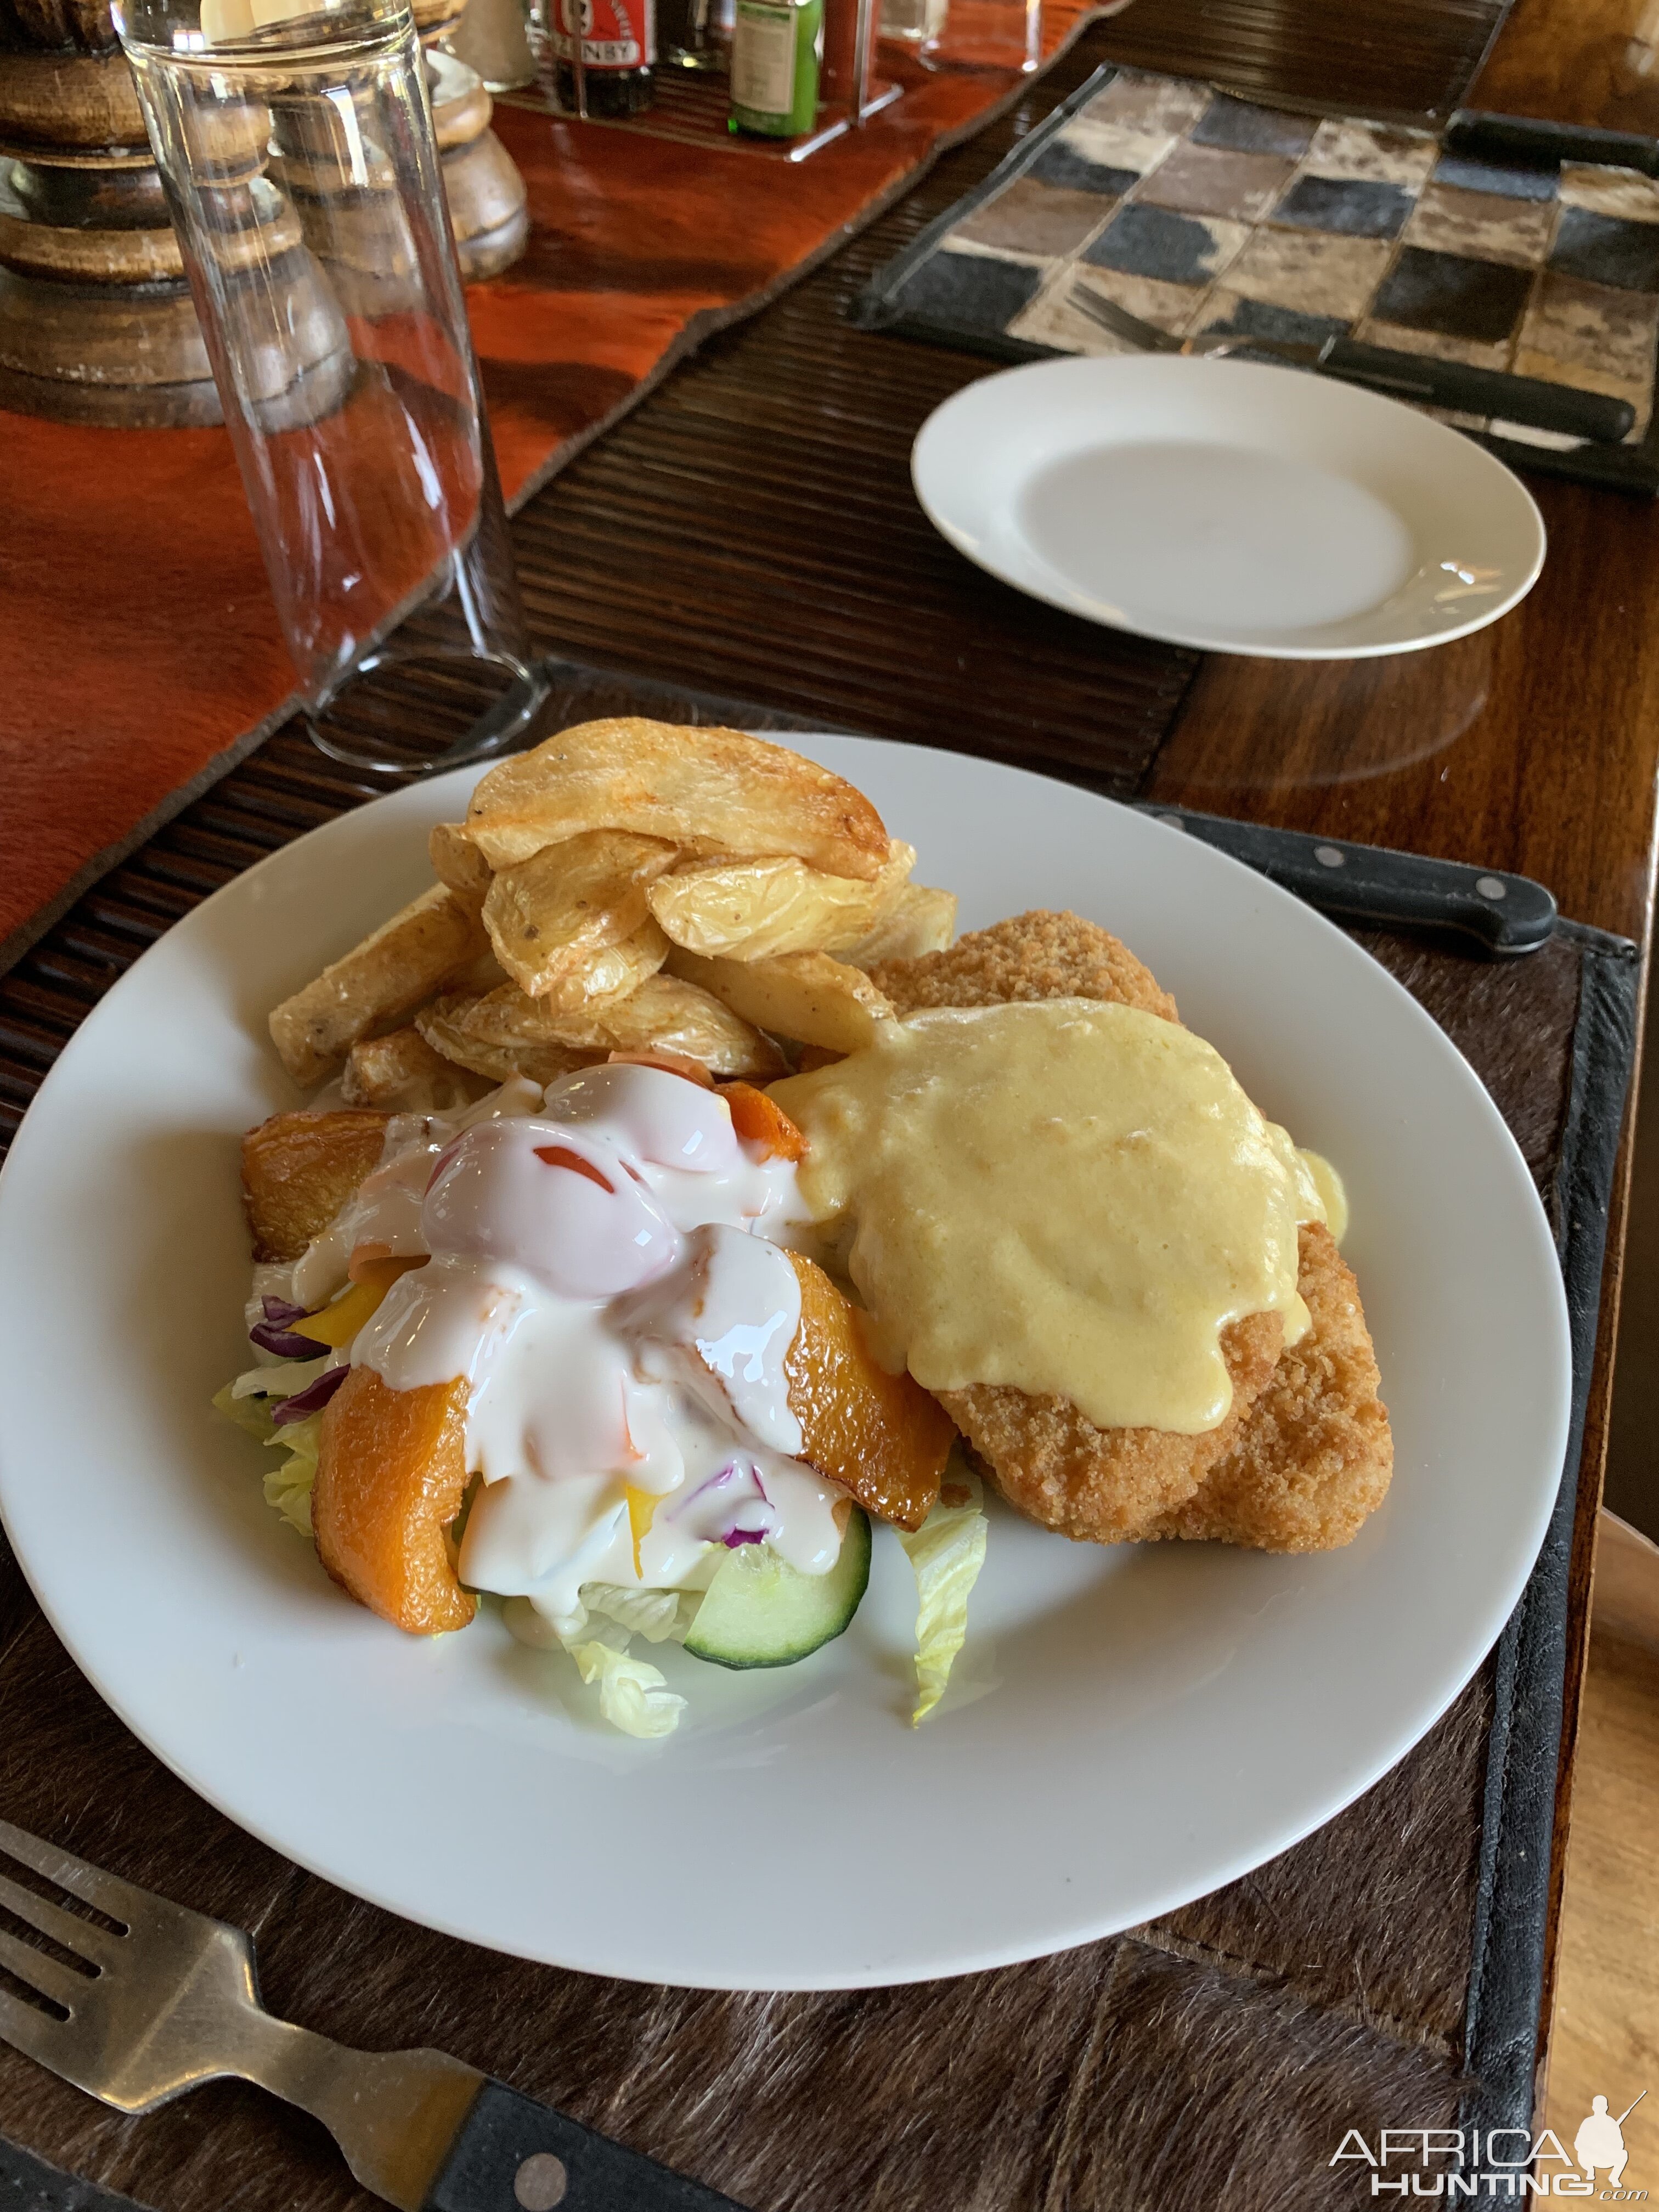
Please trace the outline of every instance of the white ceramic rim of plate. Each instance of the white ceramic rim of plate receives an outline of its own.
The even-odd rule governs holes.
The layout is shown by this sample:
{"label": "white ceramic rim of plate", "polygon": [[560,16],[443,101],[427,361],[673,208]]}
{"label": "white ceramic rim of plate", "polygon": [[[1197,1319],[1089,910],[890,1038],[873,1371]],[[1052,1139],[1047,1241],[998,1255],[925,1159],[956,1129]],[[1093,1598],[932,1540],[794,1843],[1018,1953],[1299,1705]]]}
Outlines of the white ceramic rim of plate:
{"label": "white ceramic rim of plate", "polygon": [[[1074,356],[1022,364],[984,377],[948,398],[924,422],[912,446],[911,482],[925,514],[949,544],[1003,582],[1087,620],[1180,647],[1289,661],[1370,658],[1420,650],[1467,635],[1501,618],[1527,594],[1540,573],[1547,548],[1544,521],[1532,495],[1510,468],[1466,435],[1416,408],[1378,392],[1301,368],[1237,359],[1157,355]],[[1188,444],[1200,422],[1240,450],[1295,463],[1318,456],[1331,475],[1362,487],[1413,532],[1418,560],[1408,575],[1376,605],[1336,618],[1269,630],[1107,602],[1033,545],[1018,521],[1019,500],[1040,468],[1151,442]],[[1401,493],[1408,488],[1440,541],[1423,545]],[[1143,428],[1125,438],[1110,434],[1112,415],[1139,414]],[[1474,611],[1456,611],[1475,592]]]}
{"label": "white ceramic rim of plate", "polygon": [[[0,1514],[50,1622],[113,1711],[185,1782],[271,1847],[359,1896],[459,1938],[581,1971],[712,1988],[855,1988],[983,1969],[1067,1948],[1173,1910],[1281,1852],[1360,1795],[1429,1729],[1480,1665],[1527,1581],[1559,1483],[1571,1389],[1565,1304],[1550,1231],[1516,1146],[1479,1080],[1415,1000],[1332,925],[1255,872],[1157,821],[1023,770],[877,740],[803,736],[800,747],[850,775],[980,898],[970,926],[1015,910],[1022,888],[1112,908],[1152,957],[1188,945],[1166,981],[1191,994],[1194,1024],[1243,1046],[1243,1079],[1281,1113],[1263,1056],[1301,1034],[1304,1139],[1340,1152],[1319,1121],[1364,1097],[1377,1128],[1433,1112],[1433,1137],[1398,1139],[1430,1187],[1403,1194],[1431,1219],[1462,1204],[1492,1241],[1453,1268],[1479,1295],[1459,1356],[1509,1395],[1495,1411],[1449,1373],[1394,1374],[1397,1434],[1407,1401],[1437,1407],[1431,1439],[1455,1479],[1443,1483],[1413,1433],[1391,1498],[1347,1551],[1291,1562],[1207,1546],[1132,1547],[1112,1607],[1050,1599],[1051,1577],[1125,1561],[1002,1519],[994,1532],[992,1569],[1042,1546],[1040,1609],[1003,1647],[1009,1686],[906,1732],[892,1685],[853,1649],[864,1614],[789,1704],[654,1747],[556,1736],[538,1686],[529,1740],[489,1637],[402,1640],[337,1595],[258,1498],[243,1441],[195,1400],[223,1376],[240,1326],[203,1291],[210,1269],[246,1284],[234,1135],[285,1097],[257,1024],[272,980],[333,957],[424,872],[424,825],[458,812],[471,773],[400,792],[323,827],[236,878],[167,933],[89,1015],[45,1082],[0,1178]],[[710,1796],[753,1844],[758,1896],[767,1880],[764,1840],[845,1867],[884,1848],[929,1849],[933,1887],[871,1899],[833,1887],[811,1929],[665,1927],[647,1910],[630,1816],[710,1823]],[[1385,1285],[1415,1253],[1382,1261],[1395,1167],[1346,1158],[1383,1340],[1399,1321]],[[550,1829],[582,1784],[608,1844],[597,1892],[562,1901]],[[1032,1728],[1030,1643],[1109,1634],[1125,1670],[1047,1686]],[[1053,1859],[988,1887],[964,1836],[994,1856],[1013,1807],[1056,1821]],[[204,1341],[179,1326],[190,1306],[143,1296],[184,1209]],[[1295,1012],[1295,994],[1320,976],[1353,1022],[1358,1068]],[[316,1696],[349,1720],[352,1768],[316,1760]],[[133,1065],[132,1044],[186,1007],[176,1064]],[[1228,941],[1273,979],[1240,1008]],[[449,1800],[432,1804],[417,1781],[440,1751],[451,1759]],[[482,1850],[504,1859],[481,1884],[453,1873]],[[1048,840],[1036,887],[1020,826]],[[1326,1622],[1326,1665],[1310,1664],[1309,1622]],[[954,809],[948,860],[928,805]],[[135,1223],[88,1247],[109,1225],[112,1193]],[[1388,1590],[1421,1618],[1396,1635]],[[1176,1647],[1164,1626],[1170,1591],[1184,1605]]]}

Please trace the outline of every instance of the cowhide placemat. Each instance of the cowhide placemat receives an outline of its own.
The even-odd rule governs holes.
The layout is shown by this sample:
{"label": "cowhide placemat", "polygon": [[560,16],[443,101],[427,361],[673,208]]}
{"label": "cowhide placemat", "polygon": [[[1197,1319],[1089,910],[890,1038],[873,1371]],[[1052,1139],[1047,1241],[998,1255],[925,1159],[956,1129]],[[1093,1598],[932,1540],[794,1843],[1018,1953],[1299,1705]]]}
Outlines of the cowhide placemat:
{"label": "cowhide placemat", "polygon": [[[1481,2139],[1468,2174],[1510,2172],[1515,2160],[1486,2160],[1489,2130],[1530,2127],[1565,1662],[1568,1556],[1579,1511],[1578,1462],[1596,1324],[1603,1233],[1635,1029],[1637,956],[1625,942],[1565,922],[1542,951],[1506,964],[1391,930],[1356,933],[1435,1017],[1481,1075],[1518,1142],[1554,1224],[1572,1315],[1575,1421],[1555,1519],[1521,1606],[1476,1678],[1409,1756],[1346,1813],[1256,1873],[1151,1924],[1058,1957],[945,1983],[843,1995],[709,1994],[620,1983],[516,1962],[412,1926],[290,1865],[211,1811],[128,1734],[72,1666],[0,1545],[0,1813],[136,1880],[253,1930],[272,2008],[351,2044],[439,2045],[765,2212],[1169,2212],[1175,2206],[1341,2212],[1370,2200],[1370,2173],[1348,2131],[1376,2153],[1382,2129],[1456,2129]],[[107,2212],[111,2189],[162,2212],[366,2212],[370,2203],[314,2124],[241,2084],[214,2084],[143,2119],[122,2119],[0,2046],[0,2209],[11,2212]],[[629,710],[787,729],[789,718],[565,665],[557,671],[560,720]],[[300,739],[276,739],[270,764],[323,788]],[[368,795],[342,774],[330,812]],[[222,841],[237,778],[215,795]],[[987,1882],[1018,1880],[1018,1868],[986,1867]],[[75,937],[74,912],[44,943]]]}
{"label": "cowhide placemat", "polygon": [[1267,107],[1199,81],[1104,67],[986,179],[876,276],[859,306],[862,324],[1022,360],[1054,353],[1133,354],[1133,344],[1101,329],[1076,302],[1079,287],[1174,335],[1319,343],[1336,336],[1627,399],[1636,422],[1622,445],[1601,445],[1458,414],[1445,417],[1478,434],[1514,465],[1650,494],[1659,486],[1655,386],[1659,336],[1659,149],[1653,140],[1522,126],[1510,151],[1491,145],[1492,118],[1454,118],[1445,131]]}

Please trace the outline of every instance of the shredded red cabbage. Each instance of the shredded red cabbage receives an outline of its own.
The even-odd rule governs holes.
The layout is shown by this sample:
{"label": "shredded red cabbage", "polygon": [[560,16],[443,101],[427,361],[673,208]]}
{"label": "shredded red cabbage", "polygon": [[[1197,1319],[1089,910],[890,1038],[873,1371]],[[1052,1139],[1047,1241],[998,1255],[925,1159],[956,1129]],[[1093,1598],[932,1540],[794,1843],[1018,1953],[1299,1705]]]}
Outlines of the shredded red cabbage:
{"label": "shredded red cabbage", "polygon": [[301,1359],[313,1358],[328,1350],[327,1346],[272,1324],[263,1322],[253,1325],[248,1333],[251,1340],[257,1346],[282,1358]]}
{"label": "shredded red cabbage", "polygon": [[743,1462],[734,1458],[714,1475],[708,1478],[671,1510],[665,1517],[668,1519],[678,1519],[692,1504],[708,1492],[722,1488],[741,1471]]}
{"label": "shredded red cabbage", "polygon": [[748,1544],[763,1543],[765,1540],[766,1532],[757,1529],[733,1528],[720,1539],[726,1547],[734,1549]]}
{"label": "shredded red cabbage", "polygon": [[270,1407],[270,1418],[274,1428],[303,1420],[325,1406],[349,1373],[349,1366],[343,1364],[327,1370],[303,1390]]}
{"label": "shredded red cabbage", "polygon": [[307,1317],[307,1309],[267,1294],[263,1297],[264,1319],[248,1329],[249,1339],[258,1346],[282,1358],[310,1359],[322,1353],[327,1347],[294,1331],[291,1323]]}

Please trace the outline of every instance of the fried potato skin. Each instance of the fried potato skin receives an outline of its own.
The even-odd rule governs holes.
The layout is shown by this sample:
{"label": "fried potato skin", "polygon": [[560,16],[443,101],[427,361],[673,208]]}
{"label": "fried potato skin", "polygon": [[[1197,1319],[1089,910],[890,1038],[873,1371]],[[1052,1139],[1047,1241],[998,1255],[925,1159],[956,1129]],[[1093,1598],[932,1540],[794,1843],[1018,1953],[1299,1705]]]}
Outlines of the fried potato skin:
{"label": "fried potato skin", "polygon": [[1255,1402],[1273,1376],[1282,1346],[1283,1326],[1277,1313],[1244,1316],[1224,1329],[1219,1340],[1234,1392],[1231,1409],[1217,1429],[1197,1435],[1180,1435],[1144,1428],[1098,1429],[1067,1399],[1052,1394],[1030,1395],[1011,1386],[982,1384],[939,1394],[940,1402],[989,1468],[1001,1495],[1023,1516],[1077,1540],[1110,1543],[1139,1539],[1152,1522],[1192,1498],[1210,1470],[1240,1440]]}
{"label": "fried potato skin", "polygon": [[802,1043],[845,1054],[870,1042],[878,1023],[891,1018],[892,1009],[884,995],[863,972],[824,952],[796,952],[750,962],[706,957],[674,946],[665,963],[668,973],[700,986],[756,1027]]}
{"label": "fried potato skin", "polygon": [[872,881],[888,861],[890,841],[874,806],[852,784],[784,746],[720,726],[666,725],[642,718],[610,718],[571,726],[489,771],[475,789],[464,827],[493,866],[502,869],[582,830],[614,828],[664,838],[690,853],[743,858],[790,853],[828,873]]}
{"label": "fried potato skin", "polygon": [[489,947],[476,902],[437,883],[269,1015],[270,1032],[289,1072],[297,1083],[308,1087],[331,1072],[358,1040],[405,1018],[458,971]]}
{"label": "fried potato skin", "polygon": [[297,1259],[332,1219],[380,1159],[389,1115],[382,1111],[345,1109],[323,1113],[293,1111],[273,1115],[242,1139],[241,1158],[244,1200],[257,1262],[286,1262]]}
{"label": "fried potato skin", "polygon": [[1175,1001],[1132,951],[1104,929],[1071,913],[1033,910],[964,936],[945,950],[911,958],[876,962],[867,972],[901,1016],[928,1007],[984,1006],[1071,996],[1126,1004],[1173,1021],[1178,1019]]}
{"label": "fried potato skin", "polygon": [[488,1079],[447,1060],[432,1048],[412,1024],[376,1038],[360,1041],[349,1054],[342,1079],[342,1096],[347,1107],[366,1107],[406,1113],[450,1113],[476,1102],[492,1087]]}
{"label": "fried potato skin", "polygon": [[953,891],[906,882],[890,909],[863,937],[845,946],[835,948],[840,958],[867,971],[880,963],[916,957],[948,948],[953,940],[958,901]]}
{"label": "fried potato skin", "polygon": [[1212,1540],[1279,1553],[1304,1553],[1346,1546],[1386,1496],[1393,1470],[1393,1443],[1387,1412],[1379,1397],[1380,1377],[1355,1279],[1325,1227],[1306,1224],[1300,1231],[1299,1286],[1312,1322],[1300,1342],[1286,1349],[1235,1442],[1189,1501],[1142,1531],[1146,1536]]}
{"label": "fried potato skin", "polygon": [[[594,957],[635,937],[651,921],[647,902],[648,887],[676,859],[676,847],[662,840],[608,829],[584,831],[495,874],[482,905],[483,920],[497,957],[507,975],[532,998],[550,995],[579,975]],[[654,963],[660,966],[664,941]]]}

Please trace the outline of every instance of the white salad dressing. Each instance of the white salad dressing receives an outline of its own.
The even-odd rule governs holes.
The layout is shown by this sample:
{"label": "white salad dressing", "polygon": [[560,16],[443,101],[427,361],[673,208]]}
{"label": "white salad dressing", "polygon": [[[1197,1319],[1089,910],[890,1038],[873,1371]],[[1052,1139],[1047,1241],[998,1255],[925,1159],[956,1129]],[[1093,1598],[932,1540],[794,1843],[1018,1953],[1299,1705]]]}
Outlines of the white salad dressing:
{"label": "white salad dressing", "polygon": [[752,1157],[719,1094],[659,1068],[617,1064],[581,1072],[493,1113],[394,1118],[380,1164],[333,1227],[272,1290],[305,1304],[342,1280],[355,1249],[432,1257],[397,1280],[351,1347],[395,1389],[467,1379],[467,1465],[483,1478],[464,1530],[459,1571],[467,1585],[525,1598],[562,1633],[581,1626],[583,1583],[665,1589],[703,1588],[732,1547],[764,1539],[791,1567],[825,1573],[840,1554],[842,1494],[798,1459],[801,1428],[789,1407],[784,1358],[799,1323],[799,1288],[793,1267],[772,1237],[805,1218],[792,1162]]}

